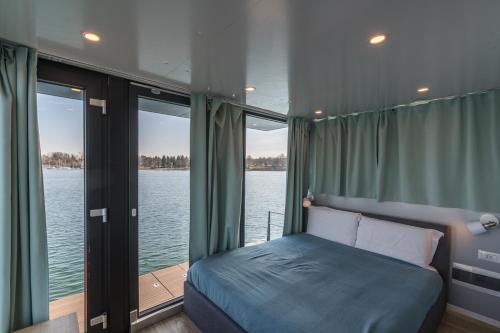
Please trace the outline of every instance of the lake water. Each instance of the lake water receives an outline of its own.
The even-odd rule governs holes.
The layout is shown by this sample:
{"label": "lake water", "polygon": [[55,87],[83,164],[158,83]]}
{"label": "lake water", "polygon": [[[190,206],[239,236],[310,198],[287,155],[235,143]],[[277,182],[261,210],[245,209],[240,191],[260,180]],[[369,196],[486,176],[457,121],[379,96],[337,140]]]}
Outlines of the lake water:
{"label": "lake water", "polygon": [[[139,270],[142,274],[187,261],[188,257],[189,222],[189,171],[161,170],[139,170]],[[84,217],[84,179],[83,170],[44,169],[44,180],[47,223],[49,263],[49,281],[50,301],[83,291]],[[246,243],[265,240],[267,235],[267,221],[268,211],[284,213],[286,172],[282,171],[246,171],[246,220],[245,225]],[[271,238],[280,237],[282,232],[283,216],[273,213],[271,220]]]}

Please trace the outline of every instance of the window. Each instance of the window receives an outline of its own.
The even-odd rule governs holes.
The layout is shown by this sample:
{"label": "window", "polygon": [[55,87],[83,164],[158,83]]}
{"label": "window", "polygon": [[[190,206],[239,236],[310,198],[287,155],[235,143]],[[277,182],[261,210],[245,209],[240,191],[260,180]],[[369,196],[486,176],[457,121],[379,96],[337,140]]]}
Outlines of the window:
{"label": "window", "polygon": [[84,105],[83,100],[84,92],[79,89],[39,82],[37,98],[40,141],[42,158],[44,191],[46,214],[49,267],[49,285],[50,319],[74,312],[78,312],[78,319],[81,331],[83,331],[84,271],[84,225],[85,213],[84,209],[85,195],[84,156]]}
{"label": "window", "polygon": [[248,115],[246,119],[246,156],[245,187],[245,245],[254,245],[270,239],[278,238],[282,236],[285,205],[286,179],[286,171],[287,135],[288,131],[286,122],[282,122]]}
{"label": "window", "polygon": [[183,285],[188,265],[188,258],[190,202],[189,194],[190,160],[190,107],[171,103],[166,101],[138,96],[138,168],[137,173],[138,189],[137,193],[138,203],[138,270],[139,312],[143,312],[176,300],[183,296]]}

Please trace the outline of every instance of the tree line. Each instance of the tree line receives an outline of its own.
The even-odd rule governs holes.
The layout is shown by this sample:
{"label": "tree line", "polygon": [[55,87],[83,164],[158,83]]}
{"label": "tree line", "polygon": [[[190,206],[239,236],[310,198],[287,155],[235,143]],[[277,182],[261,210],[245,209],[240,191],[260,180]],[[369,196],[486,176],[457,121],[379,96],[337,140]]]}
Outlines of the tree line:
{"label": "tree line", "polygon": [[190,160],[188,156],[181,155],[173,156],[169,156],[163,155],[162,157],[156,156],[149,156],[141,155],[139,161],[139,168],[142,169],[188,169],[190,166]]}
{"label": "tree line", "polygon": [[[161,156],[151,156],[141,155],[139,158],[139,169],[189,169],[190,165],[190,160],[189,156],[180,155],[174,156],[165,155]],[[74,154],[59,152],[55,152],[42,155],[42,163],[45,168],[74,168],[79,169],[84,168],[84,159],[82,154]],[[249,155],[246,158],[246,170],[286,170],[287,162],[286,155],[282,154],[275,157],[262,157],[254,158]]]}
{"label": "tree line", "polygon": [[246,170],[272,170],[281,171],[286,170],[287,162],[287,157],[283,154],[278,155],[280,156],[274,157],[263,157],[253,158],[249,154],[246,159]]}
{"label": "tree line", "polygon": [[42,154],[42,163],[43,167],[50,168],[69,168],[80,169],[84,168],[84,159],[82,154],[72,154],[60,152],[52,152],[54,153]]}

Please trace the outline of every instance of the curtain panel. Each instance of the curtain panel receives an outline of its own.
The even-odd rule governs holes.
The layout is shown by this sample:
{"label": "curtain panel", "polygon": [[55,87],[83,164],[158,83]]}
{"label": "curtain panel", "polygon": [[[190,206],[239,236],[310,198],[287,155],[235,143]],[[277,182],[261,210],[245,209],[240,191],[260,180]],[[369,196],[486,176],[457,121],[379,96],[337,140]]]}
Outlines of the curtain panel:
{"label": "curtain panel", "polygon": [[372,198],[382,201],[390,201],[483,211],[500,212],[499,204],[495,202],[500,195],[500,101],[500,91],[495,90],[487,92],[436,100],[417,105],[399,107],[387,110],[338,117],[313,123],[311,143],[310,179],[313,192],[330,194],[338,196]]}
{"label": "curtain panel", "polygon": [[313,127],[311,137],[311,157],[310,161],[311,175],[311,190],[316,193],[327,193],[338,196],[375,198],[376,194],[377,142],[377,128],[379,120],[379,113],[364,113],[359,115],[345,116],[340,116],[316,122]]}
{"label": "curtain panel", "polygon": [[36,66],[37,58],[36,51],[25,47],[11,46],[0,42],[0,209],[0,332],[10,332],[48,319],[48,262],[46,228],[41,162],[36,107]]}
{"label": "curtain panel", "polygon": [[308,170],[309,148],[310,124],[308,120],[301,118],[290,118],[288,121],[288,139],[287,162],[287,179],[286,188],[285,211],[283,235],[298,233],[303,232],[303,212],[302,201],[306,194],[308,187]]}
{"label": "curtain panel", "polygon": [[498,200],[500,193],[500,91],[495,90],[484,93],[471,94],[455,98],[436,100],[422,105],[402,107],[380,112],[379,143],[378,193],[377,198],[382,201],[398,201],[419,204],[467,209],[478,211],[500,212]]}
{"label": "curtain panel", "polygon": [[241,108],[215,100],[209,106],[206,96],[194,93],[191,98],[192,102],[191,117],[191,204],[189,257],[191,265],[198,260],[213,254],[233,249],[239,247],[239,239],[243,198],[244,148],[244,114]]}

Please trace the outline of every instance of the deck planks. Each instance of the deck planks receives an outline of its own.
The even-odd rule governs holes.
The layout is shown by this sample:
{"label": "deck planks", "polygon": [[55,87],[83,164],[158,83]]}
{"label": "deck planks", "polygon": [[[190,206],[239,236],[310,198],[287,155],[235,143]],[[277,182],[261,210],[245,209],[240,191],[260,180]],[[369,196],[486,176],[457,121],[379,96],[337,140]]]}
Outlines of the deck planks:
{"label": "deck planks", "polygon": [[[145,274],[139,277],[139,312],[169,301],[175,298],[183,296],[184,291],[183,286],[185,280],[188,267],[188,263],[187,262],[162,269],[161,270]],[[69,314],[76,313],[80,332],[84,332],[85,319],[84,314],[84,293],[80,293],[65,297],[61,299],[50,302],[49,307],[49,317],[51,320],[65,316]]]}
{"label": "deck planks", "polygon": [[168,291],[162,284],[152,273],[148,273],[143,275],[139,277],[139,310],[140,312],[166,302],[174,298],[173,294]]}
{"label": "deck planks", "polygon": [[84,293],[79,293],[65,297],[61,299],[53,301],[49,303],[49,319],[51,320],[69,315],[69,314],[76,313],[79,330],[81,332],[83,332],[85,323],[84,316]]}
{"label": "deck planks", "polygon": [[152,273],[157,280],[162,284],[164,288],[170,292],[173,296],[175,298],[183,296],[184,292],[183,284],[185,280],[186,276],[186,271],[178,265],[170,267]]}

